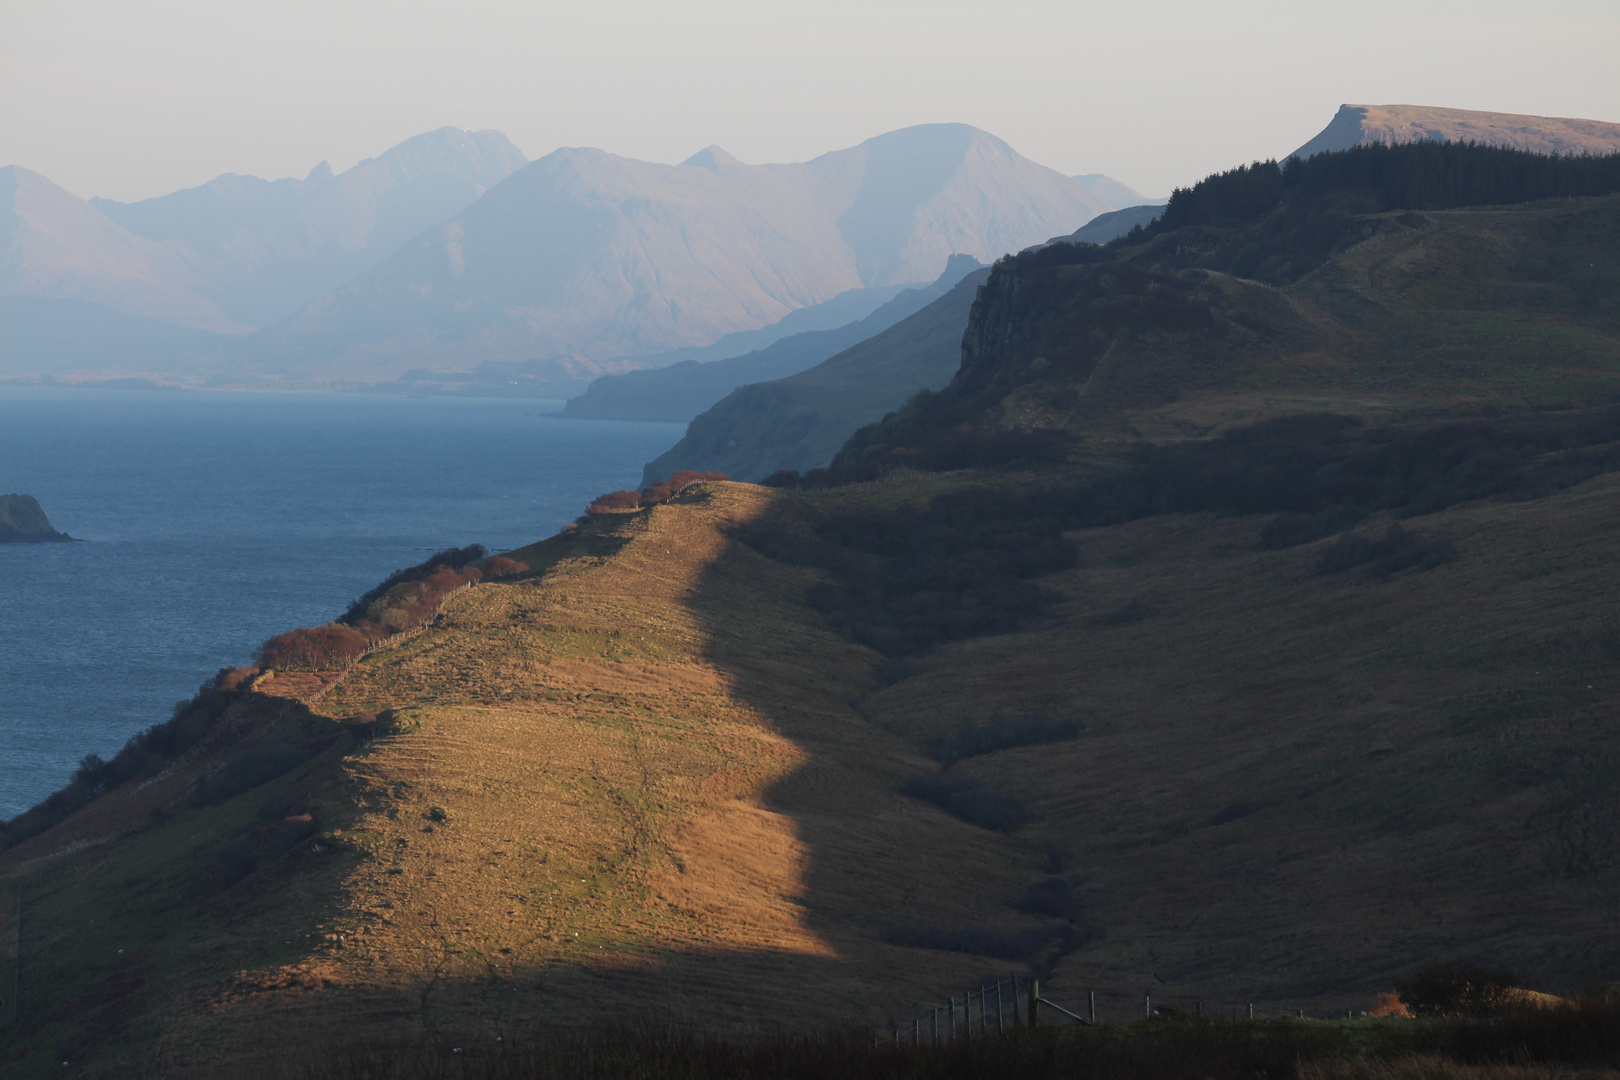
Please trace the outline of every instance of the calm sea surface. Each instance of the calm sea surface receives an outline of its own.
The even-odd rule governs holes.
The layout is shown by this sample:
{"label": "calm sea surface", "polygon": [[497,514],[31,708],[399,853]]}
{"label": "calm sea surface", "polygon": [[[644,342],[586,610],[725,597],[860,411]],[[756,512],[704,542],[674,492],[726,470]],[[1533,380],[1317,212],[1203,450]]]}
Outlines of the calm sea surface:
{"label": "calm sea surface", "polygon": [[0,492],[36,495],[54,526],[86,543],[0,546],[0,817],[12,817],[67,781],[78,760],[89,752],[111,757],[136,730],[167,719],[175,703],[223,665],[243,663],[262,640],[289,627],[324,623],[379,579],[444,547],[478,542],[498,552],[551,535],[602,491],[636,485],[642,465],[680,438],[682,424],[547,420],[554,402],[307,395],[107,391],[0,387]]}

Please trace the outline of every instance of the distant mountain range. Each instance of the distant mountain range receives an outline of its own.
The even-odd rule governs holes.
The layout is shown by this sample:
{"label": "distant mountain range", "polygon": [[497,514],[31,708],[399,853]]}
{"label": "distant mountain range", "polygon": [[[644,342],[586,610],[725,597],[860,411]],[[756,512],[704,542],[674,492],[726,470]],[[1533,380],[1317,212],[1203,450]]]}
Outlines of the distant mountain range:
{"label": "distant mountain range", "polygon": [[323,161],[304,179],[268,180],[228,173],[203,185],[131,204],[93,198],[89,203],[132,234],[177,248],[204,279],[200,290],[236,321],[258,328],[293,316],[311,297],[337,287],[389,255],[415,235],[459,211],[528,162],[521,152],[499,131],[470,132],[448,127],[414,137],[337,175]]}
{"label": "distant mountain range", "polygon": [[[602,374],[745,355],[793,332],[835,329],[867,316],[902,287],[936,279],[954,253],[986,262],[1053,237],[1103,242],[1154,216],[1156,204],[1103,173],[1067,177],[1021,156],[996,137],[965,124],[933,124],[898,130],[799,164],[749,165],[713,146],[674,166],[635,161],[592,149],[562,149],[531,163],[500,133],[447,128],[417,136],[338,175],[323,163],[303,179],[268,180],[228,174],[201,186],[134,203],[79,198],[19,165],[0,169],[1,376],[161,378],[189,384],[330,387],[393,381],[481,393],[519,381],[526,393],[571,395]],[[1409,106],[1346,105],[1301,154],[1368,143],[1459,138],[1560,154],[1620,150],[1620,124]],[[799,311],[819,311],[817,326],[791,326],[785,320]]]}
{"label": "distant mountain range", "polygon": [[[469,372],[489,364],[549,365],[560,385],[576,387],[602,371],[745,353],[770,341],[725,338],[759,331],[795,312],[867,290],[886,291],[934,279],[957,252],[987,261],[1093,218],[1136,194],[1099,173],[1072,179],[1022,157],[997,138],[967,125],[937,124],[894,131],[798,165],[747,165],[713,146],[674,166],[635,161],[592,149],[562,149],[530,164],[500,133],[444,129],[416,137],[337,176],[323,163],[302,180],[227,175],[195,188],[135,203],[80,199],[17,166],[0,179],[0,239],[8,240],[0,270],[0,294],[18,298],[5,315],[26,344],[0,353],[0,374],[162,375],[223,385],[299,379],[303,385],[393,380],[408,372]],[[179,350],[164,364],[165,335],[136,326],[134,355],[119,365],[118,319],[93,317],[64,338],[61,301],[89,303],[127,316],[241,337]]]}
{"label": "distant mountain range", "polygon": [[999,139],[964,124],[906,128],[798,165],[744,165],[714,146],[675,166],[635,161],[592,149],[563,149],[529,164],[484,197],[339,290],[312,301],[299,316],[262,334],[255,362],[266,372],[387,379],[418,365],[466,367],[481,361],[571,355],[597,360],[708,344],[727,333],[758,327],[852,289],[933,280],[954,252],[987,261],[1110,209],[1077,181],[1023,158]]}

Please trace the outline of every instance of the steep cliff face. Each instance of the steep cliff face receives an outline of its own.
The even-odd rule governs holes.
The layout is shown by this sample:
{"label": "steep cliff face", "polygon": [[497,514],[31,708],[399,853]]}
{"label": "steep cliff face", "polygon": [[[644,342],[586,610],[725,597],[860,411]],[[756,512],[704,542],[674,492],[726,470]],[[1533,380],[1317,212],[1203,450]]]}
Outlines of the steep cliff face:
{"label": "steep cliff face", "polygon": [[744,480],[758,480],[781,468],[801,472],[826,465],[846,439],[863,425],[877,420],[920,391],[935,391],[950,381],[960,365],[962,331],[973,296],[990,273],[986,267],[965,276],[937,298],[907,318],[808,369],[785,378],[742,385],[694,419],[680,442],[645,467],[643,481],[647,484],[681,469],[717,470]]}
{"label": "steep cliff face", "polygon": [[0,495],[0,543],[59,542],[73,539],[52,527],[40,505],[33,496],[21,494]]}
{"label": "steep cliff face", "polygon": [[[965,429],[1062,429],[1078,440],[1203,437],[1226,425],[1294,412],[1329,410],[1392,417],[1419,406],[1462,414],[1479,409],[1598,403],[1612,392],[1620,313],[1607,289],[1620,285],[1620,199],[1613,195],[1484,206],[1481,190],[1462,191],[1460,209],[1384,209],[1370,190],[1389,191],[1388,178],[1375,175],[1332,189],[1263,199],[1247,220],[1236,219],[1214,198],[1189,224],[1104,246],[1053,244],[998,262],[972,308],[963,338],[961,371],[945,390],[856,435],[834,461],[845,466],[884,452],[926,447]],[[1397,152],[1374,147],[1361,160],[1370,167],[1405,166]],[[1571,173],[1609,167],[1603,159],[1578,159]],[[1235,173],[1221,177],[1240,187],[1256,178]],[[1409,164],[1440,148],[1414,148]],[[1546,367],[1546,356],[1559,356],[1559,374]]]}

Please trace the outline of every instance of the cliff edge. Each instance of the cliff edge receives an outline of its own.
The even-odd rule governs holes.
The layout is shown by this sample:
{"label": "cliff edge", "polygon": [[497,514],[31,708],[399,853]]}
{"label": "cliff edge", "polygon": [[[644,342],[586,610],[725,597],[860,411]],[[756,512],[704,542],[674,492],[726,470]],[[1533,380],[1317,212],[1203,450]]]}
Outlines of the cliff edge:
{"label": "cliff edge", "polygon": [[37,500],[33,496],[20,494],[0,495],[0,543],[66,542],[74,539],[52,527]]}

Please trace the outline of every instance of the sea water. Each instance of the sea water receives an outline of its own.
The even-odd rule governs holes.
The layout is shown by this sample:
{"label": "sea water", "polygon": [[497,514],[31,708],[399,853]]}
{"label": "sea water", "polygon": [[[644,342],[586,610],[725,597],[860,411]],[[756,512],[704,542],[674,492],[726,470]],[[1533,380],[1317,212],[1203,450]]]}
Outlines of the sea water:
{"label": "sea water", "polygon": [[643,464],[669,448],[682,434],[681,424],[551,420],[557,401],[0,387],[0,492],[35,495],[54,526],[84,542],[68,544],[0,544],[0,819],[13,816],[65,783],[84,754],[111,757],[135,731],[169,718],[174,705],[222,666],[245,663],[264,639],[289,627],[324,624],[385,575],[449,546],[479,543],[500,552],[552,535],[602,491],[635,486]]}

